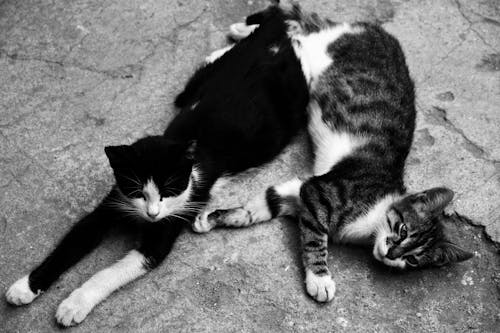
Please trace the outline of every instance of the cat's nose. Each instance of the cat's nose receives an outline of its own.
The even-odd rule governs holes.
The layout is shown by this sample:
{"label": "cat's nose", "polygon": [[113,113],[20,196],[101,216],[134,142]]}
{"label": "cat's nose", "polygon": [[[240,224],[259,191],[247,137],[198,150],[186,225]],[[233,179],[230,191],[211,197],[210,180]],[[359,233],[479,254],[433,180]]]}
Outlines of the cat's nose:
{"label": "cat's nose", "polygon": [[402,250],[399,248],[394,246],[389,249],[387,255],[386,253],[386,258],[393,260],[400,257],[402,254]]}
{"label": "cat's nose", "polygon": [[152,219],[156,218],[159,214],[159,212],[154,212],[148,211],[147,213],[148,217],[152,218]]}
{"label": "cat's nose", "polygon": [[395,252],[394,254],[395,250],[394,252],[392,248],[391,248],[386,255],[386,259],[387,258],[391,260],[392,260],[396,259]]}

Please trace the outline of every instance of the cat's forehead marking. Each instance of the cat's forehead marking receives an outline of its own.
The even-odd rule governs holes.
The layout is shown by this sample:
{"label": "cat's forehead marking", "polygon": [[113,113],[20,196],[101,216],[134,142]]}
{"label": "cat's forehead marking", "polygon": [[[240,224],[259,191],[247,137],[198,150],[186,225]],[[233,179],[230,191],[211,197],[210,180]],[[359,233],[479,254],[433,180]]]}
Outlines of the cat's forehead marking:
{"label": "cat's forehead marking", "polygon": [[143,189],[143,193],[147,201],[157,201],[161,198],[159,190],[153,179],[150,178],[144,186]]}

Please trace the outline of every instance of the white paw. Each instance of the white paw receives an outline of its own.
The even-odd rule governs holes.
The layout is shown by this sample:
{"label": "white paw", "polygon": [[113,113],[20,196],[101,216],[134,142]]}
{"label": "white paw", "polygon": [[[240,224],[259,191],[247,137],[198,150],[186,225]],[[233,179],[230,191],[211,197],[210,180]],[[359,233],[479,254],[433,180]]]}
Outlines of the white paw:
{"label": "white paw", "polygon": [[81,289],[76,289],[71,293],[69,297],[62,301],[57,310],[56,315],[56,319],[58,323],[64,326],[70,326],[78,324],[82,322],[90,312],[93,308],[95,304],[90,299]]}
{"label": "white paw", "polygon": [[308,294],[318,302],[328,302],[332,300],[334,296],[336,288],[335,283],[329,274],[321,276],[314,274],[312,271],[308,270],[306,272],[306,289]]}
{"label": "white paw", "polygon": [[208,217],[209,213],[208,211],[204,211],[198,215],[195,220],[192,227],[193,231],[197,232],[198,233],[204,233],[208,232],[215,227],[215,224],[208,221],[207,217]]}
{"label": "white paw", "polygon": [[232,48],[232,45],[231,45],[215,51],[214,51],[208,56],[205,58],[205,62],[208,63],[212,63],[223,55]]}
{"label": "white paw", "polygon": [[13,284],[11,286],[6,293],[6,298],[9,303],[15,305],[22,305],[31,303],[39,294],[39,293],[36,294],[32,292],[29,286],[29,275],[26,275],[17,281]]}
{"label": "white paw", "polygon": [[259,25],[256,24],[252,25],[247,25],[243,22],[239,22],[239,23],[232,24],[229,28],[229,36],[235,40],[240,40],[245,38],[251,34]]}

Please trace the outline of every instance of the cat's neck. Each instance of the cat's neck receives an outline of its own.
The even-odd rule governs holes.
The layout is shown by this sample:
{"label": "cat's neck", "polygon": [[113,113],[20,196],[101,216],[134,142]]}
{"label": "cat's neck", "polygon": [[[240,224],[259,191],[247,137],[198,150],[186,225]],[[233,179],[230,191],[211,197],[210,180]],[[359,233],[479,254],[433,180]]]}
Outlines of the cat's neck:
{"label": "cat's neck", "polygon": [[372,244],[374,240],[390,233],[390,228],[387,222],[386,212],[393,203],[401,199],[405,195],[399,191],[393,191],[382,196],[363,213],[354,220],[341,227],[336,238],[337,242],[348,243],[365,244],[367,245]]}

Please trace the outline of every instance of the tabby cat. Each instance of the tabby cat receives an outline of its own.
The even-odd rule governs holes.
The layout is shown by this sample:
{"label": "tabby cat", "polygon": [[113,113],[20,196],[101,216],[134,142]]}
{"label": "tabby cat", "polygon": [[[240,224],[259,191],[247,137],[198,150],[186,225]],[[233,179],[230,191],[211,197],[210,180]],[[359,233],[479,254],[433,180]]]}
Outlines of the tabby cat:
{"label": "tabby cat", "polygon": [[[284,14],[279,8],[270,11],[251,35],[231,49],[213,54],[205,66],[197,70],[175,102],[180,111],[170,124],[163,135],[143,138],[131,145],[106,147],[105,151],[115,175],[116,183],[110,193],[94,211],[79,221],[65,236],[49,256],[29,274],[15,282],[6,293],[7,301],[15,305],[28,304],[53,284],[59,276],[99,244],[105,233],[117,224],[137,221],[143,232],[140,245],[115,264],[97,273],[60,304],[56,314],[57,321],[64,326],[80,323],[95,306],[115,290],[158,266],[167,255],[186,222],[191,223],[203,210],[216,180],[224,174],[235,173],[263,164],[277,155],[307,121],[308,88],[298,60],[288,37]],[[246,29],[247,34],[255,29]]]}
{"label": "tabby cat", "polygon": [[204,229],[209,230],[216,226],[246,226],[281,216],[289,215],[298,217],[302,244],[302,257],[306,277],[305,281],[307,293],[318,302],[332,301],[335,291],[335,285],[327,264],[329,235],[336,242],[371,244],[374,258],[389,266],[403,268],[438,266],[471,258],[472,254],[461,249],[446,237],[442,222],[444,209],[453,198],[453,192],[443,186],[418,193],[408,194],[403,181],[405,161],[410,150],[415,126],[415,106],[414,85],[410,77],[403,52],[397,40],[380,27],[369,23],[338,24],[301,11],[298,6],[294,6],[289,15],[294,50],[301,63],[302,69],[310,88],[309,119],[308,130],[313,143],[315,154],[313,176],[305,180],[295,179],[272,187],[242,207],[212,212],[206,219]]}

